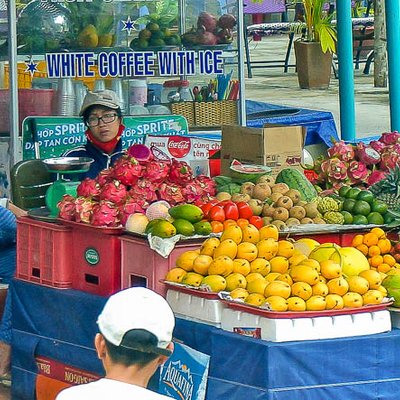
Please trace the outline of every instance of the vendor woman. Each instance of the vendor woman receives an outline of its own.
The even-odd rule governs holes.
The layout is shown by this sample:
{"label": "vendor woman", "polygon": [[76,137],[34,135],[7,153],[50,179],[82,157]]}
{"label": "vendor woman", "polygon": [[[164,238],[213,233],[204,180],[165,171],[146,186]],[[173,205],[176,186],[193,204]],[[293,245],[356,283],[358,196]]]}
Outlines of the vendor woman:
{"label": "vendor woman", "polygon": [[81,179],[86,177],[95,178],[101,170],[108,168],[123,154],[121,137],[125,128],[122,124],[122,115],[120,105],[120,101],[115,92],[108,90],[100,90],[102,91],[88,92],[84,99],[79,115],[83,117],[83,120],[87,128],[85,132],[87,139],[87,143],[83,146],[79,146],[64,153],[64,156],[75,157],[89,157],[94,159],[88,172],[81,175]]}

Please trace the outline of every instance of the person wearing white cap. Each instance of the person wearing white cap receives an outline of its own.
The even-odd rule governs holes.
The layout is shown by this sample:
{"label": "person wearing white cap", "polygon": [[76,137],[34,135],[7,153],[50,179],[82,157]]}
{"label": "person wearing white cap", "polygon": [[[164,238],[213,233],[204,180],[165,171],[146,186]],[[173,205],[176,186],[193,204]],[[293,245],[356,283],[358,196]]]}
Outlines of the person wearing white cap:
{"label": "person wearing white cap", "polygon": [[145,400],[160,400],[170,398],[147,389],[148,382],[160,365],[164,363],[173,351],[172,335],[175,323],[174,315],[169,305],[165,299],[156,293],[148,289],[140,287],[135,287],[120,291],[109,298],[97,320],[100,333],[95,335],[95,346],[97,354],[103,364],[106,373],[104,378],[89,383],[76,386],[65,389],[58,394],[55,400],[96,400],[109,399],[114,397],[120,400],[136,399]]}
{"label": "person wearing white cap", "polygon": [[108,168],[123,154],[122,143],[121,138],[125,128],[122,122],[122,114],[120,106],[120,101],[116,93],[111,90],[98,90],[100,91],[88,92],[85,97],[79,115],[83,117],[83,121],[87,127],[85,134],[87,138],[86,144],[72,149],[65,152],[62,156],[75,157],[89,157],[95,160],[91,163],[89,171],[80,175],[79,178],[82,179],[86,177],[95,178],[101,170]]}

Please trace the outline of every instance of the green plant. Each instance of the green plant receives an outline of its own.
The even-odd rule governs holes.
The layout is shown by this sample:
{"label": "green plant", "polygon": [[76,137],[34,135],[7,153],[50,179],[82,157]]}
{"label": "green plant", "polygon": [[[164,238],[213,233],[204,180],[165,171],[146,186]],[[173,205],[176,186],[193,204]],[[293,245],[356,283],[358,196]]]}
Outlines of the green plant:
{"label": "green plant", "polygon": [[304,40],[311,42],[320,42],[322,50],[324,53],[328,52],[333,53],[336,49],[337,36],[335,27],[332,24],[333,14],[330,14],[324,7],[326,0],[302,0],[304,8],[304,23],[301,23],[296,30],[304,33]]}

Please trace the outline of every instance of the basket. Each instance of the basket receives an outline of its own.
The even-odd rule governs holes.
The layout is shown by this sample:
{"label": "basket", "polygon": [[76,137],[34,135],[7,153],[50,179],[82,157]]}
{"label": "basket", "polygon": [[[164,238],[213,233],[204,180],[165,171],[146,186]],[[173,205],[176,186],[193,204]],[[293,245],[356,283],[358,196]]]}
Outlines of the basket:
{"label": "basket", "polygon": [[222,101],[202,102],[187,102],[171,103],[170,107],[173,114],[183,115],[187,120],[190,127],[196,126],[201,127],[206,127],[226,125],[236,124],[238,121],[238,110],[237,101],[233,100],[220,100]]}
{"label": "basket", "polygon": [[177,115],[181,115],[185,117],[187,121],[189,126],[194,126],[195,124],[194,103],[192,102],[181,102],[177,103],[172,103],[170,104],[170,108],[172,113]]}

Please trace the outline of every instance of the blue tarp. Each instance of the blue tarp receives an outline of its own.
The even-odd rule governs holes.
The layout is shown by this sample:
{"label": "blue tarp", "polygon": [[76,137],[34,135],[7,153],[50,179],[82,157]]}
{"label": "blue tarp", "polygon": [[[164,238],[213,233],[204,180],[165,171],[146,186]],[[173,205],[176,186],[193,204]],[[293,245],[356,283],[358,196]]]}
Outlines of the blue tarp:
{"label": "blue tarp", "polygon": [[[241,336],[204,324],[178,319],[174,333],[174,337],[189,346],[210,356],[210,367],[206,399],[253,400],[327,400],[331,399],[372,400],[396,400],[400,397],[400,330],[395,329],[388,333],[356,337],[311,341],[276,343]],[[32,355],[42,355],[93,373],[101,374],[101,366],[93,350],[93,338],[97,330],[95,321],[106,299],[74,290],[64,290],[48,288],[16,280],[10,285],[13,298],[13,329],[15,336],[15,346],[13,352],[13,372],[14,378],[13,399],[33,399],[30,394],[33,390],[37,371]],[[17,396],[17,390],[26,397]]]}

